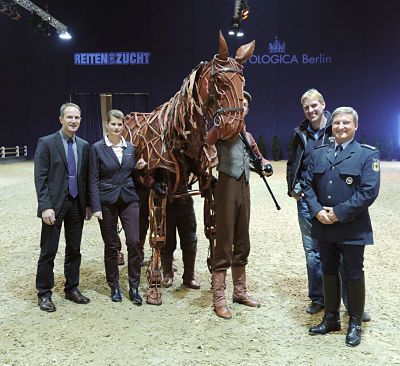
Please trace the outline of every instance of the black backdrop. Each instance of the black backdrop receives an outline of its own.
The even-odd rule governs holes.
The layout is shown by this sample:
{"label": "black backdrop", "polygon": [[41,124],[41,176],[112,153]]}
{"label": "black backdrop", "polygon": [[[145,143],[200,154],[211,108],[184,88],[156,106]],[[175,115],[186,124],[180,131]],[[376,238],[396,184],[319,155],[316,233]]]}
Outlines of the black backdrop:
{"label": "black backdrop", "polygon": [[[241,39],[231,38],[226,34],[233,11],[233,1],[156,0],[144,2],[116,0],[100,6],[98,0],[49,2],[49,11],[68,27],[73,39],[65,42],[54,36],[45,39],[33,31],[23,20],[15,22],[0,13],[0,76],[1,125],[0,146],[28,145],[30,158],[33,155],[38,137],[53,132],[60,127],[58,120],[59,106],[68,99],[70,94],[111,92],[118,93],[149,93],[148,109],[152,110],[175,94],[188,73],[202,60],[210,60],[218,51],[218,30],[223,29],[232,56],[241,44],[256,40],[255,56],[245,66],[246,88],[254,95],[247,121],[248,128],[256,138],[260,135],[264,137],[269,158],[273,134],[277,134],[285,151],[290,133],[303,117],[299,99],[303,92],[314,86],[325,95],[328,109],[332,111],[336,106],[349,105],[355,107],[360,115],[359,140],[364,133],[372,145],[378,132],[386,139],[389,133],[397,147],[399,143],[400,101],[398,60],[400,49],[400,2],[386,0],[379,2],[371,0],[249,0],[252,15],[241,25],[246,35]],[[115,66],[74,66],[74,52],[113,52],[151,52],[149,65]],[[297,56],[298,63],[273,63],[268,47],[276,38],[285,45],[285,52],[277,55]],[[303,63],[303,55],[316,57],[322,54],[331,58],[331,63]],[[83,115],[82,129],[101,123],[98,115]]]}

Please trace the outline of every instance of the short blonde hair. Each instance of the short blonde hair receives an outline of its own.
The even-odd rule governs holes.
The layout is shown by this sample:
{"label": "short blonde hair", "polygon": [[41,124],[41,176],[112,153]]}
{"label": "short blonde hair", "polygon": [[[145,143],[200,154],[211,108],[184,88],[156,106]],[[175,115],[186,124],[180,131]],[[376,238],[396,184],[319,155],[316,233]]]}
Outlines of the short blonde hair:
{"label": "short blonde hair", "polygon": [[353,121],[354,123],[358,123],[358,114],[355,109],[354,109],[351,107],[338,107],[340,108],[336,108],[332,114],[332,121],[336,115],[343,114],[350,114],[352,115]]}
{"label": "short blonde hair", "polygon": [[303,106],[303,103],[306,98],[311,99],[317,97],[319,102],[322,104],[323,103],[325,103],[324,99],[322,95],[318,90],[314,89],[309,89],[302,95],[301,99],[301,103]]}
{"label": "short blonde hair", "polygon": [[122,120],[124,120],[125,117],[122,111],[114,109],[112,109],[108,111],[107,116],[107,122],[111,122],[110,121],[112,117]]}

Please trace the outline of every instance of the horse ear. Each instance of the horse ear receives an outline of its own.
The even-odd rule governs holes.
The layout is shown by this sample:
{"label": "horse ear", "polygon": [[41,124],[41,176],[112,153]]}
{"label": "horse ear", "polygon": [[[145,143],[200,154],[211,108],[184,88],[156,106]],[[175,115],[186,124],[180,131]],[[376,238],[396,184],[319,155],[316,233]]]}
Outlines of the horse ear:
{"label": "horse ear", "polygon": [[218,58],[221,60],[227,60],[229,56],[229,53],[227,45],[220,29],[219,36],[219,54]]}
{"label": "horse ear", "polygon": [[240,47],[237,51],[235,58],[235,62],[236,61],[240,64],[242,64],[249,59],[252,55],[254,51],[255,45],[255,40],[253,40],[253,41]]}

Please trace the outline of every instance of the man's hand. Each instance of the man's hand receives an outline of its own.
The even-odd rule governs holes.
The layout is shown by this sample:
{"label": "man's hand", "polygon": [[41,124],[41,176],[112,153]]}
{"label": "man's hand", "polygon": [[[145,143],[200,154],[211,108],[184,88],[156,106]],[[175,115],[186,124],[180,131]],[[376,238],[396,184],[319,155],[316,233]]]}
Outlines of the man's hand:
{"label": "man's hand", "polygon": [[333,224],[333,220],[332,222],[328,215],[328,212],[324,210],[320,210],[316,215],[317,220],[323,224]]}
{"label": "man's hand", "polygon": [[335,214],[332,207],[327,207],[325,206],[323,207],[324,209],[327,213],[329,219],[333,222],[338,222],[339,220]]}
{"label": "man's hand", "polygon": [[263,166],[262,170],[262,174],[265,176],[271,176],[273,173],[273,169],[271,165],[272,164],[267,164]]}
{"label": "man's hand", "polygon": [[142,158],[140,158],[136,163],[136,169],[140,170],[144,169],[147,164],[147,162]]}
{"label": "man's hand", "polygon": [[85,220],[90,220],[92,216],[92,214],[91,207],[86,207],[86,213]]}
{"label": "man's hand", "polygon": [[44,222],[48,225],[54,225],[55,221],[56,221],[55,217],[55,213],[53,209],[47,209],[42,211],[42,218]]}
{"label": "man's hand", "polygon": [[304,194],[302,193],[299,195],[297,195],[293,192],[295,191],[290,191],[290,196],[294,198],[298,201],[299,200],[303,197],[304,197]]}
{"label": "man's hand", "polygon": [[95,211],[97,212],[93,212],[92,215],[98,219],[101,220],[103,220],[102,211]]}

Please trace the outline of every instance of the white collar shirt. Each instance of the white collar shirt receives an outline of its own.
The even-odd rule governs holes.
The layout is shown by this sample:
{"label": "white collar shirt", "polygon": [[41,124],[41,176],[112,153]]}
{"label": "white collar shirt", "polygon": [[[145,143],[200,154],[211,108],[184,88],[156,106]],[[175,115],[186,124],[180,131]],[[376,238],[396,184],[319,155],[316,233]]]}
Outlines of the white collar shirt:
{"label": "white collar shirt", "polygon": [[109,140],[107,136],[105,136],[105,141],[106,145],[112,147],[112,148],[114,152],[117,157],[120,164],[122,163],[123,151],[123,149],[127,147],[127,145],[125,140],[121,135],[121,139],[119,143],[115,145]]}

